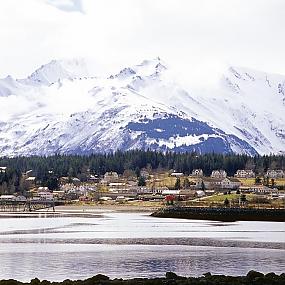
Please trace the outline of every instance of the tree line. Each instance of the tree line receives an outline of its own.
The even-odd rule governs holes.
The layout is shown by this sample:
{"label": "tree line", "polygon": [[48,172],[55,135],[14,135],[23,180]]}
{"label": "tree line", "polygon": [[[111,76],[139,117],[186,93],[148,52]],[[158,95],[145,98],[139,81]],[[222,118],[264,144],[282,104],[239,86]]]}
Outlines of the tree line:
{"label": "tree line", "polygon": [[135,171],[138,176],[141,169],[145,168],[150,171],[167,170],[173,170],[187,174],[191,174],[192,170],[197,168],[201,168],[206,176],[209,176],[214,169],[223,169],[227,172],[229,176],[233,176],[238,169],[252,169],[257,175],[263,175],[269,169],[285,169],[285,156],[279,155],[252,156],[229,154],[225,155],[212,153],[207,154],[166,152],[165,153],[154,151],[133,150],[125,152],[119,151],[113,153],[103,154],[93,154],[88,156],[72,155],[57,155],[45,157],[44,156],[16,157],[11,158],[5,157],[0,157],[0,166],[8,167],[6,172],[0,172],[0,193],[12,193],[16,191],[21,191],[21,174],[32,168],[34,175],[43,187],[58,177],[77,177],[83,181],[89,173],[93,174],[102,175],[109,171],[115,171],[119,174],[123,174],[127,170]]}

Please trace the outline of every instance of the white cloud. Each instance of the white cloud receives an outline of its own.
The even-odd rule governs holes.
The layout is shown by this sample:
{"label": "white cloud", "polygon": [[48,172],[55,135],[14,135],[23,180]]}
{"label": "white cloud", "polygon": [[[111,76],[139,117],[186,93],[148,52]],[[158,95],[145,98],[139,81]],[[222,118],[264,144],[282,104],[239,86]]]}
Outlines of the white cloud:
{"label": "white cloud", "polygon": [[281,0],[176,0],[84,0],[80,1],[68,0],[0,0],[0,35],[1,41],[0,68],[0,78],[10,74],[17,77],[23,77],[30,73],[39,66],[55,58],[81,57],[94,58],[99,65],[103,65],[107,69],[136,63],[144,58],[162,57],[166,62],[187,74],[195,81],[204,76],[210,76],[221,69],[227,63],[246,66],[267,71],[285,74],[284,58],[285,42],[283,31],[285,24],[285,2]]}
{"label": "white cloud", "polygon": [[47,3],[54,6],[55,7],[64,11],[71,12],[75,12],[75,11],[79,12],[83,12],[82,5],[82,1],[80,0],[46,0],[46,4]]}

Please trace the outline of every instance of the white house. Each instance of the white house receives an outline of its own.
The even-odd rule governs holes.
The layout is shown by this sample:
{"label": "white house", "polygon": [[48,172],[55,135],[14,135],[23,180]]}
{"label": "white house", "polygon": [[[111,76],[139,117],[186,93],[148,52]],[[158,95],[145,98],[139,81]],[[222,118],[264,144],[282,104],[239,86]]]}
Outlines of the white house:
{"label": "white house", "polygon": [[211,177],[214,178],[226,178],[227,176],[227,175],[226,171],[221,169],[222,170],[213,170],[211,174]]}
{"label": "white house", "polygon": [[177,196],[175,195],[180,195],[181,190],[176,190],[164,189],[166,190],[162,190],[161,194],[164,195],[172,195]]}
{"label": "white house", "polygon": [[201,169],[193,169],[192,174],[192,176],[202,177],[203,175],[203,170]]}
{"label": "white house", "polygon": [[269,169],[265,175],[266,177],[273,178],[281,178],[285,177],[284,171],[280,169],[278,170],[271,170]]}
{"label": "white house", "polygon": [[53,200],[54,198],[53,193],[47,192],[38,192],[37,195],[39,197],[43,200]]}
{"label": "white house", "polygon": [[184,175],[183,173],[179,172],[175,172],[171,173],[171,176],[174,177],[180,177]]}
{"label": "white house", "polygon": [[16,196],[12,195],[1,195],[0,198],[0,200],[6,200],[7,202],[7,200],[11,201],[15,201],[16,200]]}
{"label": "white house", "polygon": [[140,176],[146,179],[150,178],[148,177],[150,176],[148,171],[146,170],[141,170],[140,172]]}
{"label": "white house", "polygon": [[226,189],[233,189],[231,190],[237,189],[241,186],[241,182],[236,178],[224,178],[221,182],[221,188]]}
{"label": "white house", "polygon": [[195,196],[199,198],[202,197],[204,197],[206,195],[204,191],[200,190],[198,190],[195,192]]}
{"label": "white house", "polygon": [[236,174],[233,176],[240,178],[254,178],[255,176],[255,172],[254,174],[253,170],[248,170],[240,169],[242,170],[237,170]]}
{"label": "white house", "polygon": [[0,173],[5,173],[7,169],[7,167],[0,167]]}
{"label": "white house", "polygon": [[197,186],[201,188],[202,184],[203,181],[206,190],[207,189],[227,189],[232,190],[237,189],[240,187],[241,183],[237,178],[229,178],[231,177],[225,178],[215,178],[209,177],[211,178],[206,177],[208,178],[201,179],[197,182]]}
{"label": "white house", "polygon": [[112,182],[116,182],[118,180],[119,176],[118,176],[117,172],[116,172],[110,171],[112,172],[106,172],[104,176],[104,181],[108,183]]}

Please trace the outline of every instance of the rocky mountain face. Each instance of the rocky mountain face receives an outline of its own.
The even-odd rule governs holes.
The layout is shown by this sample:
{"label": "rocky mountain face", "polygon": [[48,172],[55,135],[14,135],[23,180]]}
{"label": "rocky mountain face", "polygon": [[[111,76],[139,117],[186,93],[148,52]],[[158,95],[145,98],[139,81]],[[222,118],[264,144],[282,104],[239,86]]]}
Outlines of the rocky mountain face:
{"label": "rocky mountain face", "polygon": [[145,149],[182,152],[186,151],[229,153],[254,154],[285,153],[285,76],[264,73],[244,68],[230,67],[221,77],[215,88],[204,88],[199,90],[189,87],[185,87],[173,78],[171,71],[163,61],[158,58],[130,67],[124,68],[119,72],[105,77],[97,75],[91,76],[83,60],[53,61],[41,67],[25,79],[15,79],[10,76],[0,80],[0,156],[70,154],[88,154],[96,152],[111,152],[116,150]]}

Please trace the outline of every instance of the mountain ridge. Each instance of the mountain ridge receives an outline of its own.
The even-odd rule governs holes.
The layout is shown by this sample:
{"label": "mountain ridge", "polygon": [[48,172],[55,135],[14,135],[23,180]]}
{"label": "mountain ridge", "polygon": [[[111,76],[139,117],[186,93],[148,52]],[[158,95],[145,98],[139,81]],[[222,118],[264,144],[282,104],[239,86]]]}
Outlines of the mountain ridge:
{"label": "mountain ridge", "polygon": [[[25,79],[15,79],[8,77],[0,80],[0,102],[5,109],[0,120],[0,156],[33,155],[51,155],[55,153],[68,153],[89,154],[95,152],[111,152],[116,150],[147,149],[166,151],[195,151],[199,153],[211,152],[228,153],[242,153],[250,155],[276,153],[280,154],[285,153],[285,123],[282,115],[285,110],[285,76],[266,73],[240,67],[230,67],[220,79],[218,89],[201,92],[184,86],[173,79],[168,65],[159,58],[145,60],[140,64],[123,68],[117,73],[103,77],[98,74],[89,74],[85,60],[54,61],[42,66]],[[22,105],[13,110],[15,101],[20,101]]]}

